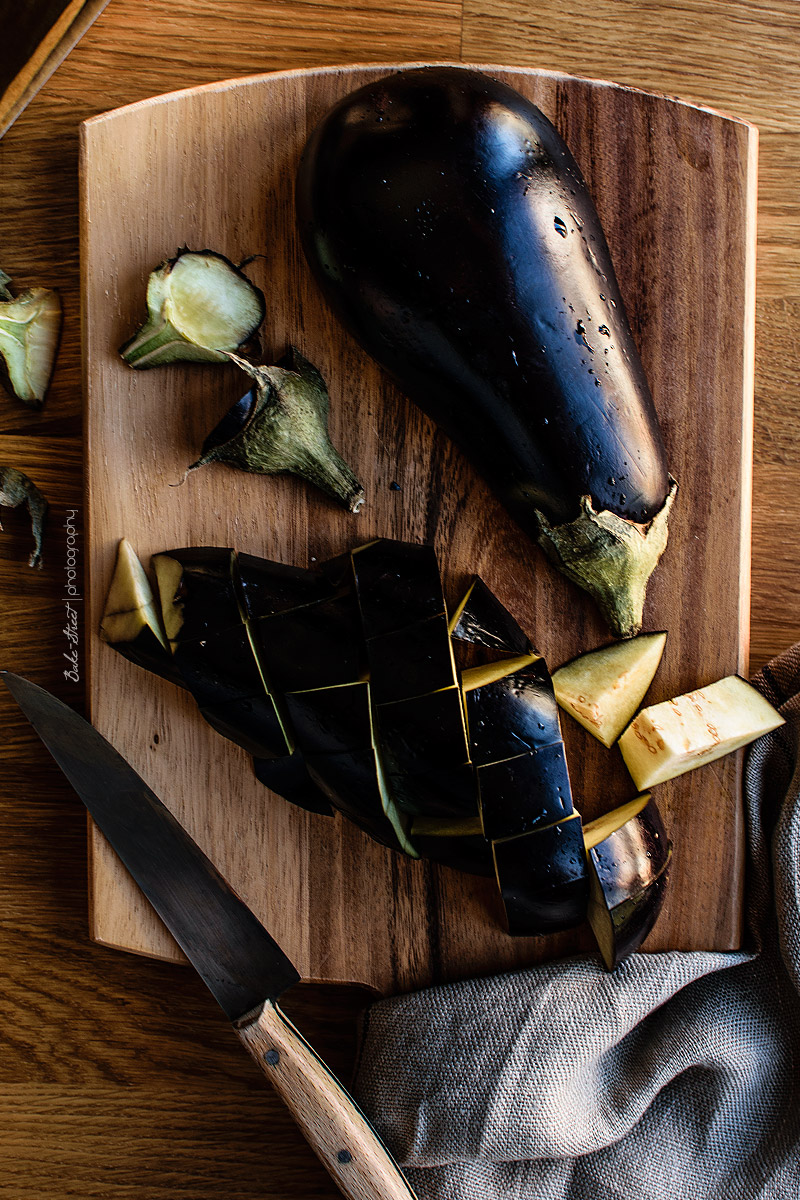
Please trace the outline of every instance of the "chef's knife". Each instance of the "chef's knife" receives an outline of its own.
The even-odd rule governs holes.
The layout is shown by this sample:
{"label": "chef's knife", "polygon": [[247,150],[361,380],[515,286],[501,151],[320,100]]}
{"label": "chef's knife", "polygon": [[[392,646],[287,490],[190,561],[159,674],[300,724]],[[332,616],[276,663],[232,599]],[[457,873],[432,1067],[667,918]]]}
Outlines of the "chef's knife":
{"label": "chef's knife", "polygon": [[351,1097],[277,1006],[277,997],[300,978],[284,953],[178,822],[116,750],[82,716],[42,688],[7,671],[1,671],[3,681],[117,853],[227,1015],[241,1041],[280,1094],[309,1143],[349,1200],[414,1200],[414,1194],[391,1155]]}

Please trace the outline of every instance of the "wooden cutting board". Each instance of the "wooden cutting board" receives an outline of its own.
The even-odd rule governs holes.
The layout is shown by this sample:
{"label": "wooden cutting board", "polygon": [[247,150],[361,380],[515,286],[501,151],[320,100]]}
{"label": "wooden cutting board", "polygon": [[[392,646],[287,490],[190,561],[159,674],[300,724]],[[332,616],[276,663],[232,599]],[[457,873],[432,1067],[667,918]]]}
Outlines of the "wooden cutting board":
{"label": "wooden cutting board", "polygon": [[[92,719],[167,803],[283,946],[306,979],[359,982],[385,993],[516,967],[593,946],[587,929],[544,940],[508,938],[493,883],[387,852],[341,819],[308,815],[267,792],[254,778],[248,757],[208,728],[185,693],[126,662],[96,636],[119,538],[128,536],[146,565],[155,551],[191,544],[227,546],[304,566],[380,535],[435,542],[451,600],[477,571],[528,631],[552,667],[609,637],[588,599],[554,572],[503,511],[470,465],[343,332],[310,278],[293,225],[293,180],[299,153],[311,128],[338,97],[393,68],[382,66],[284,72],[219,83],[148,100],[90,120],[82,126],[81,170],[89,599],[87,645]],[[680,484],[668,549],[650,588],[644,628],[669,630],[668,649],[649,697],[654,702],[747,667],[757,134],[753,126],[672,99],[548,72],[482,67],[527,95],[555,122],[582,167],[602,220],[664,430],[671,467]],[[183,245],[220,250],[235,261],[257,254],[248,271],[266,294],[265,356],[273,362],[292,342],[323,371],[332,397],[331,435],[367,488],[368,505],[355,517],[291,477],[259,478],[211,466],[176,487],[206,434],[246,388],[235,368],[186,365],[135,373],[115,353],[142,319],[148,271]],[[733,948],[740,942],[743,843],[740,757],[735,755],[659,788],[657,798],[676,847],[667,905],[646,948]],[[95,940],[167,959],[181,955],[102,839],[91,831],[91,919]],[[635,794],[617,750],[607,751],[566,717],[562,718],[577,805],[588,820]]]}

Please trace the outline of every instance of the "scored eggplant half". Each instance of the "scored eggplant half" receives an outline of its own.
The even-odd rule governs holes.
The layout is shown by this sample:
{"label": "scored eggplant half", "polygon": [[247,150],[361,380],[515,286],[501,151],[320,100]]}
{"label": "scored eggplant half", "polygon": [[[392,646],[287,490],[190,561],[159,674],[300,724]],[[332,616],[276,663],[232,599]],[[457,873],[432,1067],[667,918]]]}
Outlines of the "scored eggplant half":
{"label": "scored eggplant half", "polygon": [[522,527],[533,536],[558,568],[592,595],[617,636],[630,636],[640,629],[647,581],[666,545],[668,516],[677,485],[671,480],[656,411],[629,324],[603,229],[579,167],[558,132],[540,110],[509,86],[472,69],[440,66],[395,72],[344,97],[313,130],[302,155],[296,184],[297,220],[306,257],[334,311],[357,339],[472,460]]}
{"label": "scored eggplant half", "polygon": [[257,757],[253,759],[254,772],[257,779],[269,789],[296,806],[320,815],[332,816],[334,811],[333,806],[311,777],[302,751],[295,749],[292,754],[279,757],[263,759]]}
{"label": "scored eggplant half", "polygon": [[[574,807],[555,697],[545,661],[534,653],[514,655],[455,674],[439,570],[432,550],[379,541],[308,572],[217,547],[187,547],[154,556],[162,609],[160,617],[146,577],[128,543],[121,544],[102,632],[121,652],[164,675],[168,669],[193,696],[209,725],[251,754],[259,781],[295,804],[318,813],[339,812],[385,846],[479,875],[496,875],[513,935],[543,935],[571,927],[585,916],[590,876],[604,955],[618,961],[658,913],[669,846],[654,805],[642,797],[582,829]],[[480,628],[510,631],[502,609],[482,596],[479,611],[493,615]],[[517,645],[513,628],[506,646]]]}

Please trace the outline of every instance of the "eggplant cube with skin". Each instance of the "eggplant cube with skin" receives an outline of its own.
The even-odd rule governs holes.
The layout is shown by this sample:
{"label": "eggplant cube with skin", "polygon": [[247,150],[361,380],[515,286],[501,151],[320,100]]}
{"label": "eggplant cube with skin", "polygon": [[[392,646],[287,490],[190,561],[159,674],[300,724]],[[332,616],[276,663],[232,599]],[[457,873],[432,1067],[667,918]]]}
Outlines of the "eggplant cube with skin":
{"label": "eggplant cube with skin", "polygon": [[561,734],[558,710],[551,680],[544,659],[533,655],[521,657],[463,671],[461,678],[468,723],[471,760],[478,766],[514,757],[522,753],[561,740]]}
{"label": "eggplant cube with skin", "polygon": [[330,581],[319,572],[267,560],[248,554],[239,554],[237,562],[237,580],[246,619],[253,620],[273,616],[283,612],[295,610],[331,597],[336,590]]}
{"label": "eggplant cube with skin", "polygon": [[377,706],[377,713],[380,738],[387,770],[392,774],[403,775],[446,770],[468,763],[469,759],[462,695],[457,685],[448,688]]}
{"label": "eggplant cube with skin", "polygon": [[475,773],[471,764],[466,763],[443,770],[422,771],[412,774],[388,775],[388,786],[401,810],[414,816],[424,815],[434,819],[477,821],[480,827],[478,812],[478,787]]}
{"label": "eggplant cube with skin", "polygon": [[340,753],[307,755],[307,761],[310,775],[335,808],[379,842],[391,848],[417,857],[417,853],[407,835],[410,822],[398,809],[387,789],[378,756],[373,747],[362,750],[347,751]]}
{"label": "eggplant cube with skin", "polygon": [[645,888],[610,908],[597,874],[590,870],[590,892],[588,916],[606,968],[611,971],[628,955],[638,950],[652,930],[663,906],[671,862],[671,851],[667,861],[659,875]]}
{"label": "eggplant cube with skin", "polygon": [[374,699],[380,704],[403,700],[452,687],[455,683],[455,671],[446,615],[442,613],[395,632],[382,634],[367,639],[366,647]]}
{"label": "eggplant cube with skin", "polygon": [[606,968],[611,971],[626,956],[639,948],[652,929],[663,903],[672,848],[655,801],[648,792],[586,825],[583,831],[588,860],[590,892],[588,916]]}
{"label": "eggplant cube with skin", "polygon": [[165,631],[170,642],[201,640],[222,630],[241,625],[243,620],[235,579],[236,555],[233,550],[216,547],[188,547],[154,555],[152,563],[156,576]]}
{"label": "eggplant cube with skin", "polygon": [[626,765],[638,789],[643,790],[724,756],[783,724],[785,720],[758,691],[738,676],[729,676],[705,687],[645,709],[636,716],[618,741]]}
{"label": "eggplant cube with skin", "polygon": [[510,760],[488,764],[477,769],[481,812],[484,834],[491,841],[518,836],[552,824],[573,814],[570,782],[563,741],[532,750]]}
{"label": "eggplant cube with skin", "polygon": [[361,677],[363,669],[363,639],[354,595],[350,592],[342,592],[325,600],[250,622],[250,627],[259,650],[259,657],[271,686],[282,692],[329,687],[354,682]]}
{"label": "eggplant cube with skin", "polygon": [[369,684],[366,680],[337,686],[286,693],[285,698],[288,715],[297,744],[307,755],[331,754],[368,749],[373,746],[373,730]]}
{"label": "eggplant cube with skin", "polygon": [[222,736],[240,747],[255,758],[282,758],[288,754],[291,748],[290,738],[277,699],[263,688],[250,694],[234,697],[229,697],[219,702],[200,704],[200,711],[206,722]]}
{"label": "eggplant cube with skin", "polygon": [[269,789],[296,806],[320,815],[331,816],[334,810],[330,802],[311,777],[302,751],[295,749],[291,755],[263,759],[255,756],[253,763],[256,778]]}
{"label": "eggplant cube with skin", "polygon": [[530,640],[508,611],[480,578],[476,576],[450,620],[450,631],[452,639],[483,647],[506,656],[517,656],[533,654],[534,650]]}
{"label": "eggplant cube with skin", "polygon": [[352,565],[364,633],[367,639],[393,633],[446,612],[445,604],[437,558],[434,549],[428,545],[380,539],[352,551]]}
{"label": "eggplant cube with skin", "polygon": [[498,883],[504,903],[509,933],[519,936],[542,936],[560,932],[578,925],[586,916],[589,893],[588,874],[580,818],[576,812],[563,820],[522,836],[493,842],[493,852]]}

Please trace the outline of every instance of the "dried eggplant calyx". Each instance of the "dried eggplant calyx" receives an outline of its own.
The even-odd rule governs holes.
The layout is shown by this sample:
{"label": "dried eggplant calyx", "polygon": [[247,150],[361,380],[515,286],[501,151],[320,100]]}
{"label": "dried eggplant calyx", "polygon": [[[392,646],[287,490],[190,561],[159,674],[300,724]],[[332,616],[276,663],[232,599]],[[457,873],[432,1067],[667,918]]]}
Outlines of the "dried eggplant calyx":
{"label": "dried eggplant calyx", "polygon": [[277,366],[255,366],[231,352],[227,357],[243,369],[255,382],[251,390],[235,404],[203,443],[200,459],[189,467],[190,471],[213,462],[222,462],[245,471],[262,474],[293,473],[322,489],[355,514],[359,511],[365,500],[364,488],[331,442],[328,433],[329,395],[324,381],[318,370],[292,347]]}
{"label": "dried eggplant calyx", "polygon": [[51,377],[61,329],[62,311],[59,296],[54,290],[41,287],[27,288],[13,298],[8,286],[11,281],[6,272],[0,271],[0,376],[10,393],[25,404],[37,408],[41,406]]}
{"label": "dried eggplant calyx", "polygon": [[44,522],[48,507],[48,502],[29,477],[15,468],[8,466],[0,466],[0,505],[11,508],[15,508],[24,503],[28,508],[31,519],[34,542],[34,550],[29,560],[29,567],[42,567],[42,547]]}
{"label": "dried eggplant calyx", "polygon": [[223,255],[209,250],[194,252],[184,249],[173,259],[161,264],[149,277],[147,291],[147,320],[132,338],[120,348],[121,357],[132,367],[143,369],[180,361],[225,362],[227,352],[244,348],[255,335],[265,316],[265,302],[263,294],[246,275]]}

